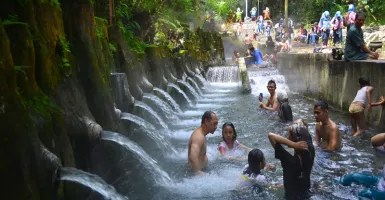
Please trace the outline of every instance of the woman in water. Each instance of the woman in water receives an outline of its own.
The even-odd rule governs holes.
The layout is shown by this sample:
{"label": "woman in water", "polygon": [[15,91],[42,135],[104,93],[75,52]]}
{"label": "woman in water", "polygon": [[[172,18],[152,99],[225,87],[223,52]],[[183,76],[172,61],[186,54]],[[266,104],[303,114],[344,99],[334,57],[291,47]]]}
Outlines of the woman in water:
{"label": "woman in water", "polygon": [[218,149],[221,155],[226,158],[232,160],[244,161],[246,159],[234,157],[228,154],[230,153],[230,152],[241,149],[246,149],[247,151],[251,150],[250,148],[246,146],[241,144],[237,139],[236,141],[237,135],[234,125],[230,122],[227,122],[223,124],[222,129],[222,138],[223,140],[219,145]]}
{"label": "woman in water", "polygon": [[270,165],[265,167],[266,162],[265,159],[263,152],[259,149],[255,149],[251,150],[248,155],[248,163],[244,168],[237,186],[238,191],[239,190],[244,190],[255,187],[260,188],[260,187],[268,184],[268,182],[265,176],[261,172],[261,170],[265,169],[272,169],[276,168],[272,165]]}
{"label": "woman in water", "polygon": [[[359,79],[360,89],[358,90],[356,95],[349,108],[349,111],[351,118],[352,131],[354,136],[358,136],[362,134],[366,129],[365,115],[364,112],[365,108],[365,104],[367,104],[368,108],[368,112],[371,112],[372,107],[373,107],[384,104],[385,101],[383,96],[380,97],[380,101],[375,103],[371,103],[371,95],[374,88],[370,85],[370,83],[369,79],[362,77],[360,78]],[[359,128],[358,132],[357,130],[357,124]]]}
{"label": "woman in water", "polygon": [[[288,138],[285,138],[279,135],[273,133],[269,133],[268,137],[272,145],[275,150],[275,158],[280,159],[283,170],[283,179],[285,191],[285,196],[287,200],[308,199],[311,195],[309,191],[311,186],[310,175],[313,166],[314,160],[315,152],[311,136],[308,131],[307,124],[304,120],[298,119],[289,127],[288,134]],[[295,152],[293,156],[283,148],[282,144],[292,148],[294,148]]]}

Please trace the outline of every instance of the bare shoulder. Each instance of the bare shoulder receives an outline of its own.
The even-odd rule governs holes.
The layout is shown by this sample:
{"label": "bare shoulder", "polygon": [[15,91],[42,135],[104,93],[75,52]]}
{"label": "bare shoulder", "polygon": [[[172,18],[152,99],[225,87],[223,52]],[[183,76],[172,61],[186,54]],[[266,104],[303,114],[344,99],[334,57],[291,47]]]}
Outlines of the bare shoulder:
{"label": "bare shoulder", "polygon": [[368,86],[366,91],[369,92],[370,92],[374,89],[373,86]]}
{"label": "bare shoulder", "polygon": [[330,125],[333,132],[339,133],[339,129],[338,126],[334,121],[330,120]]}
{"label": "bare shoulder", "polygon": [[190,142],[199,143],[197,142],[201,143],[205,138],[201,133],[201,129],[200,128],[196,128],[193,132],[190,138]]}

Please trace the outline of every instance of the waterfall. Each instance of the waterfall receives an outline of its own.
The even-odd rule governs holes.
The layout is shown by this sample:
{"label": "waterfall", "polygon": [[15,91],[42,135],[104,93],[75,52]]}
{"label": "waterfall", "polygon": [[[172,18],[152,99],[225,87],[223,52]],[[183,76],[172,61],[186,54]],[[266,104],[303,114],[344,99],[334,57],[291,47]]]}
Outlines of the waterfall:
{"label": "waterfall", "polygon": [[180,107],[176,101],[172,98],[170,94],[169,94],[165,91],[159,88],[155,87],[154,86],[153,90],[158,92],[163,95],[163,96],[173,108],[177,113],[181,113],[183,111],[180,108]]}
{"label": "waterfall", "polygon": [[168,126],[164,121],[158,114],[156,111],[155,111],[149,106],[144,103],[139,101],[135,101],[135,106],[138,107],[139,107],[147,111],[148,112],[155,118],[162,128],[168,130]]}
{"label": "waterfall", "polygon": [[199,81],[202,86],[204,86],[208,83],[207,82],[202,75],[198,74],[195,75],[195,76]]}
{"label": "waterfall", "polygon": [[128,113],[122,113],[121,115],[121,119],[130,121],[131,122],[139,126],[142,130],[146,132],[150,138],[154,140],[154,141],[163,152],[166,155],[170,153],[170,152],[175,153],[176,151],[172,145],[171,145],[170,141],[165,139],[161,131],[156,129],[151,123],[135,115]]}
{"label": "waterfall", "polygon": [[189,104],[191,106],[193,105],[192,102],[183,90],[180,89],[180,87],[172,83],[168,83],[168,87],[169,86],[175,89],[181,94],[183,95],[183,96]]}
{"label": "waterfall", "polygon": [[154,103],[157,109],[160,109],[162,113],[163,111],[164,116],[167,120],[168,121],[174,121],[178,120],[177,113],[173,111],[173,110],[170,105],[157,96],[153,94],[150,94],[146,93],[143,95],[143,99],[147,99]]}
{"label": "waterfall", "polygon": [[200,99],[200,96],[194,88],[195,87],[193,87],[188,83],[182,80],[177,80],[177,82],[181,84],[188,89],[189,92],[193,95],[196,100]]}
{"label": "waterfall", "polygon": [[101,139],[114,142],[122,146],[126,149],[133,153],[143,167],[146,168],[151,175],[152,178],[157,184],[162,185],[169,184],[172,180],[167,173],[160,168],[155,160],[150,157],[139,145],[120,134],[115,132],[105,131],[104,132],[103,130]]}
{"label": "waterfall", "polygon": [[186,79],[190,82],[191,82],[192,85],[199,94],[201,97],[203,94],[197,83],[190,77],[189,77]]}
{"label": "waterfall", "polygon": [[68,181],[75,182],[92,189],[93,191],[97,192],[102,195],[104,199],[123,200],[128,200],[128,198],[118,193],[114,187],[108,184],[100,177],[96,175],[73,168],[63,167],[65,168],[60,168],[59,177],[60,180],[64,181]]}
{"label": "waterfall", "polygon": [[207,80],[210,82],[237,82],[239,81],[238,68],[237,66],[230,66],[226,67],[224,66],[222,67],[210,67],[207,73]]}
{"label": "waterfall", "polygon": [[273,80],[276,82],[277,86],[277,92],[281,91],[285,91],[286,93],[290,92],[290,91],[283,75],[280,75],[278,70],[276,69],[260,69],[262,70],[254,71],[248,71],[249,81],[253,83],[251,85],[252,89],[252,93],[258,93],[256,94],[263,93],[266,98],[268,94],[269,95],[268,91],[266,87],[269,80]]}

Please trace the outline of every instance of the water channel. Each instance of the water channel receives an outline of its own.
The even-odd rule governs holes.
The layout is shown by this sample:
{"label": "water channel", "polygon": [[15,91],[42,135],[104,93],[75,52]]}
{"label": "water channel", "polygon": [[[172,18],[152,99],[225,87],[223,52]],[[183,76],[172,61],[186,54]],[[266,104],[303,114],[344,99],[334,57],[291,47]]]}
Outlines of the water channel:
{"label": "water channel", "polygon": [[[243,144],[252,148],[258,148],[263,151],[268,164],[274,164],[277,169],[273,172],[268,171],[264,173],[272,184],[283,183],[282,176],[282,169],[278,160],[274,158],[274,151],[269,142],[267,136],[270,131],[286,136],[288,123],[281,122],[276,115],[269,113],[258,108],[258,94],[263,93],[265,98],[269,95],[266,87],[268,80],[272,79],[277,82],[277,90],[284,90],[288,93],[293,112],[294,119],[303,118],[308,121],[310,133],[314,136],[313,100],[308,100],[297,94],[292,93],[283,76],[274,68],[260,70],[249,72],[249,78],[254,80],[251,95],[245,95],[241,94],[241,85],[237,77],[230,73],[237,72],[236,67],[213,67],[208,70],[210,83],[200,77],[190,78],[187,83],[179,79],[178,84],[184,86],[183,90],[176,84],[169,84],[167,92],[155,87],[153,94],[145,94],[142,101],[136,103],[136,108],[144,110],[141,114],[135,114],[123,113],[121,119],[130,126],[132,132],[129,136],[107,131],[103,131],[102,142],[94,149],[95,165],[93,172],[100,175],[107,182],[114,186],[119,193],[133,199],[195,199],[199,200],[210,199],[282,199],[284,194],[283,188],[272,190],[268,188],[262,193],[246,193],[237,191],[236,187],[239,176],[244,166],[248,162],[232,161],[221,158],[217,148],[222,139],[221,132],[221,127],[224,122],[232,122],[235,126],[238,136],[238,140]],[[316,158],[312,173],[312,190],[314,194],[313,199],[358,199],[356,195],[361,186],[344,187],[335,182],[336,178],[350,172],[356,171],[379,174],[385,160],[376,156],[369,142],[370,137],[375,134],[376,130],[372,128],[361,138],[351,138],[348,114],[331,109],[329,116],[338,124],[343,140],[343,148],[341,152],[331,154],[316,150]],[[199,177],[194,177],[187,166],[187,149],[189,137],[194,129],[200,125],[201,116],[207,109],[216,112],[220,120],[216,132],[207,136],[207,152],[209,163],[205,171],[206,175]],[[169,94],[179,94],[181,101]],[[238,152],[246,158],[246,153]]]}

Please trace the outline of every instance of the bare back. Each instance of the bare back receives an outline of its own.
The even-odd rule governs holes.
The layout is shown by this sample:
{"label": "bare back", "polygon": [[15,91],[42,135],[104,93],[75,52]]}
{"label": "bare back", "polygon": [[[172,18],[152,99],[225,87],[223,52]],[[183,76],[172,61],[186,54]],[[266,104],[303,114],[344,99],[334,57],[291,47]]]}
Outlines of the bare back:
{"label": "bare back", "polygon": [[191,136],[189,141],[188,154],[188,159],[189,167],[193,169],[194,173],[195,172],[199,171],[207,165],[208,159],[206,153],[206,139],[200,127],[195,129]]}
{"label": "bare back", "polygon": [[323,149],[331,151],[338,150],[340,150],[342,146],[342,140],[340,136],[338,127],[333,121],[329,119],[328,124],[324,125],[320,122],[316,124],[316,142],[320,142]]}

